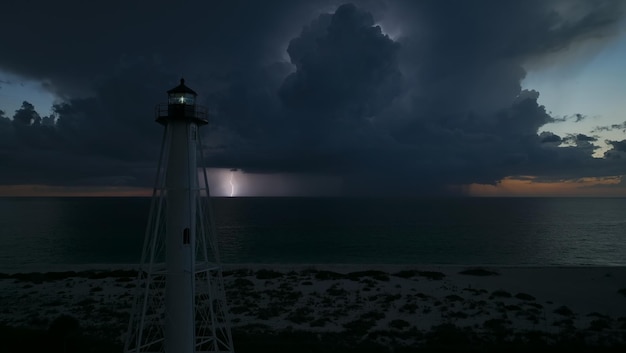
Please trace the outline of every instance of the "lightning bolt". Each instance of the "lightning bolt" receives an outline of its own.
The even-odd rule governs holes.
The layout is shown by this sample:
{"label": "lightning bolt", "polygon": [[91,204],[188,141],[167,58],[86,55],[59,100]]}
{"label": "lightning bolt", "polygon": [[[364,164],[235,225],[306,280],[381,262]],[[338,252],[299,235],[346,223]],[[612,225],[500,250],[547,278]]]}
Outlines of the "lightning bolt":
{"label": "lightning bolt", "polygon": [[229,181],[231,187],[230,196],[231,197],[233,197],[235,192],[234,175],[233,171],[231,171]]}

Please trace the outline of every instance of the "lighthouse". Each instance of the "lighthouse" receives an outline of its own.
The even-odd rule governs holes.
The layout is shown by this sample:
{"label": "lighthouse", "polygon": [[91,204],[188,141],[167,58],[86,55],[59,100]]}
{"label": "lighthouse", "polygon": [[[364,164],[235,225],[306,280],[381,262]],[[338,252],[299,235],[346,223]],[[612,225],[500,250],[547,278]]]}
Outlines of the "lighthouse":
{"label": "lighthouse", "polygon": [[203,161],[199,128],[208,124],[207,108],[196,104],[197,93],[185,85],[183,78],[179,85],[167,91],[169,102],[155,106],[155,121],[164,126],[163,139],[144,243],[136,293],[125,343],[125,352],[154,352],[177,353],[216,352],[233,352],[232,338],[225,299],[222,273],[211,206],[207,174],[205,168],[198,166],[198,157]]}

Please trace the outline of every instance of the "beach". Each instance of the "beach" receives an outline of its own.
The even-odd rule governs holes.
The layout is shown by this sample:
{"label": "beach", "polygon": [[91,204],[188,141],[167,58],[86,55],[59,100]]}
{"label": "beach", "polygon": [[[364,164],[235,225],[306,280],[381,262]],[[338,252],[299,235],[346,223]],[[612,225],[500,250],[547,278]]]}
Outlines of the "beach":
{"label": "beach", "polygon": [[[233,330],[237,335],[278,335],[282,333],[305,332],[322,337],[340,337],[344,345],[372,342],[382,347],[413,348],[429,344],[443,333],[460,336],[477,344],[493,342],[529,342],[538,340],[547,345],[563,342],[576,342],[591,347],[623,347],[626,343],[626,267],[487,267],[392,265],[282,265],[241,264],[224,266],[224,280]],[[0,277],[0,325],[46,329],[55,318],[65,315],[75,318],[85,334],[123,342],[136,287],[136,269],[100,266],[86,270],[55,269],[51,272],[23,272],[3,273]]]}

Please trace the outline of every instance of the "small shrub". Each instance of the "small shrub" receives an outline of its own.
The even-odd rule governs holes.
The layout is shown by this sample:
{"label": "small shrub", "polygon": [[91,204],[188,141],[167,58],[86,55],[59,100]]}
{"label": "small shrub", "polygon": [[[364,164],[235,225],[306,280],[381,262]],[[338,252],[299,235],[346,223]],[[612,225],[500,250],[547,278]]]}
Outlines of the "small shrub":
{"label": "small shrub", "polygon": [[594,317],[607,320],[610,320],[610,317],[606,315],[601,314],[597,312],[593,312],[587,315],[589,317]]}
{"label": "small shrub", "polygon": [[360,335],[367,333],[371,328],[375,326],[376,322],[372,320],[366,320],[358,319],[350,322],[346,323],[343,325],[346,330],[355,332],[356,333]]}
{"label": "small shrub", "polygon": [[65,304],[62,300],[58,299],[56,299],[42,304],[42,306],[49,307],[59,306]]}
{"label": "small shrub", "polygon": [[415,294],[416,297],[421,299],[424,300],[429,300],[431,297],[423,293],[419,292]]}
{"label": "small shrub", "polygon": [[417,271],[413,270],[404,270],[393,274],[394,276],[407,279],[414,277],[417,275]]}
{"label": "small shrub", "polygon": [[273,307],[262,308],[257,311],[256,315],[258,319],[262,320],[266,320],[279,316],[282,312],[281,308],[277,306],[271,306]]}
{"label": "small shrub", "polygon": [[336,272],[321,270],[323,271],[319,271],[315,274],[315,278],[318,280],[337,280],[344,279],[345,275]]}
{"label": "small shrub", "polygon": [[468,314],[464,312],[460,311],[455,311],[457,312],[452,312],[448,314],[449,316],[449,317],[453,318],[462,319],[466,319],[468,316]]}
{"label": "small shrub", "polygon": [[261,269],[256,272],[256,278],[258,279],[265,280],[279,278],[283,276],[283,274],[279,272],[272,270]]}
{"label": "small shrub", "polygon": [[573,320],[571,319],[564,319],[562,320],[554,321],[553,326],[564,327],[570,328],[573,327]]}
{"label": "small shrub", "polygon": [[502,334],[506,333],[507,329],[506,327],[507,321],[502,319],[489,319],[484,322],[483,325],[484,328],[494,332],[494,333],[498,334]]}
{"label": "small shrub", "polygon": [[386,303],[390,303],[394,301],[398,300],[402,298],[402,295],[400,294],[381,294],[383,302]]}
{"label": "small shrub", "polygon": [[134,280],[134,278],[128,277],[118,277],[120,278],[116,278],[115,282],[130,282]]}
{"label": "small shrub", "polygon": [[492,296],[494,297],[509,298],[513,296],[508,292],[501,290],[497,290],[493,292],[492,291]]}
{"label": "small shrub", "polygon": [[236,278],[233,283],[234,286],[238,288],[253,287],[254,287],[254,283],[248,279],[244,278]]}
{"label": "small shrub", "polygon": [[65,337],[72,334],[77,332],[81,328],[78,320],[72,316],[66,315],[61,315],[52,321],[48,330],[53,336],[60,337]]}
{"label": "small shrub", "polygon": [[474,269],[469,269],[459,272],[459,274],[477,276],[490,276],[499,275],[499,273],[492,271],[487,270],[480,268],[472,268]]}
{"label": "small shrub", "polygon": [[466,291],[472,293],[472,295],[476,296],[482,294],[486,292],[485,290],[479,290],[474,288],[468,287],[470,288],[464,288],[463,291]]}
{"label": "small shrub", "polygon": [[422,277],[424,277],[430,280],[440,280],[444,278],[445,278],[445,274],[441,273],[442,272],[430,271],[418,271],[418,275]]}
{"label": "small shrub", "polygon": [[285,318],[288,320],[292,322],[297,324],[301,324],[307,322],[311,322],[315,319],[310,315],[313,311],[313,310],[307,307],[301,307],[294,310]]}
{"label": "small shrub", "polygon": [[385,314],[381,312],[375,311],[371,311],[366,313],[365,313],[360,316],[361,319],[366,319],[379,320],[384,318],[385,316]]}
{"label": "small shrub", "polygon": [[528,303],[524,303],[524,305],[529,306],[536,309],[542,309],[543,307],[544,306],[538,303],[532,302],[526,302]]}
{"label": "small shrub", "polygon": [[229,308],[229,311],[234,314],[241,314],[245,313],[249,311],[249,308],[244,306],[235,306],[237,307],[233,307]]}
{"label": "small shrub", "polygon": [[626,330],[626,317],[620,317],[617,321],[621,324],[619,329]]}
{"label": "small shrub", "polygon": [[352,280],[359,280],[363,277],[370,277],[376,280],[380,281],[384,281],[386,282],[390,280],[389,276],[384,272],[380,271],[372,270],[368,270],[366,271],[362,271],[352,272],[346,275],[346,277]]}
{"label": "small shrub", "polygon": [[591,330],[596,331],[600,331],[606,329],[610,327],[610,325],[608,321],[603,319],[597,319],[592,321],[591,322],[589,328]]}
{"label": "small shrub", "polygon": [[554,313],[564,316],[572,316],[574,315],[573,311],[566,306],[562,306],[554,310]]}
{"label": "small shrub", "polygon": [[410,323],[404,320],[400,319],[395,319],[397,320],[392,320],[389,324],[390,327],[395,329],[402,330],[410,326]]}
{"label": "small shrub", "polygon": [[515,298],[522,300],[529,301],[534,301],[536,298],[533,296],[526,293],[519,293],[515,295]]}
{"label": "small shrub", "polygon": [[453,324],[440,324],[442,325],[434,326],[430,331],[426,333],[425,337],[430,345],[434,347],[431,351],[437,352],[438,351],[445,351],[447,352],[452,351],[457,352],[468,351],[468,347],[472,347],[471,333],[467,330],[458,327]]}
{"label": "small shrub", "polygon": [[463,301],[465,300],[461,297],[457,295],[453,294],[449,295],[444,298],[448,300],[448,301],[455,302],[459,301]]}
{"label": "small shrub", "polygon": [[309,325],[312,327],[324,327],[330,320],[327,318],[318,318],[320,319],[316,319],[310,322]]}
{"label": "small shrub", "polygon": [[252,270],[248,269],[237,269],[235,270],[223,271],[223,276],[226,277],[230,276],[239,277],[243,277],[252,275]]}
{"label": "small shrub", "polygon": [[407,312],[413,314],[415,313],[418,307],[419,306],[413,303],[408,303],[399,308],[400,313],[401,312]]}
{"label": "small shrub", "polygon": [[348,293],[345,289],[341,288],[336,284],[326,290],[326,293],[332,296],[346,296]]}

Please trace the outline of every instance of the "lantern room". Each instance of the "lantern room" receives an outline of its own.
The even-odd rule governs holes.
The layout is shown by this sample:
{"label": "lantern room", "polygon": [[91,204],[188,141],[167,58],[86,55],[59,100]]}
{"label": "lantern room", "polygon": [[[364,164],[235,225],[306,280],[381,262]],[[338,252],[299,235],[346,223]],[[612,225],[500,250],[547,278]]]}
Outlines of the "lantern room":
{"label": "lantern room", "polygon": [[158,104],[155,110],[156,121],[164,125],[170,122],[179,121],[190,121],[199,125],[203,125],[208,123],[207,116],[207,108],[196,104],[197,93],[193,90],[185,85],[185,80],[181,78],[179,85],[167,91],[168,97],[168,104]]}
{"label": "lantern room", "polygon": [[195,105],[195,101],[196,99],[197,93],[188,87],[184,83],[184,79],[181,78],[180,83],[178,86],[168,91],[167,90],[168,96],[168,104],[172,105],[176,104],[177,105]]}

